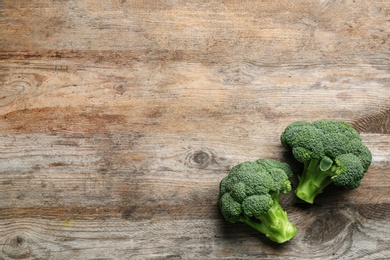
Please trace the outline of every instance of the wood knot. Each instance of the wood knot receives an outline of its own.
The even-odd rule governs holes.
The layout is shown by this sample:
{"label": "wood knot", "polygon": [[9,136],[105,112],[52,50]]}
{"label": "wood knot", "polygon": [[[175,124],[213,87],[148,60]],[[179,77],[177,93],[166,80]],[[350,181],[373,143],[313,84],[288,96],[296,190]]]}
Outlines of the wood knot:
{"label": "wood knot", "polygon": [[127,89],[128,88],[126,84],[122,83],[118,84],[113,87],[116,93],[120,95],[122,95]]}
{"label": "wood knot", "polygon": [[18,235],[13,235],[6,240],[5,244],[2,249],[2,252],[7,256],[14,259],[21,259],[28,258],[31,254],[30,249],[28,245],[28,239],[25,237],[21,235],[17,234]]}
{"label": "wood knot", "polygon": [[370,133],[389,134],[390,132],[390,109],[387,109],[379,111],[378,112],[365,117],[359,118],[353,122],[352,121],[352,126],[360,132],[363,133]]}
{"label": "wood knot", "polygon": [[37,87],[41,84],[39,77],[31,74],[12,74],[4,77],[4,80],[0,81],[0,87],[2,90],[2,94],[0,97],[0,106],[5,106],[19,99],[25,95],[35,92]]}
{"label": "wood knot", "polygon": [[309,244],[318,246],[323,243],[330,241],[335,240],[335,238],[341,234],[345,235],[349,232],[348,228],[351,223],[347,217],[341,213],[337,212],[328,212],[318,216],[315,220],[306,230],[303,240]]}
{"label": "wood knot", "polygon": [[50,257],[50,253],[40,246],[40,244],[34,241],[28,236],[25,234],[13,234],[6,240],[4,245],[1,249],[0,254],[0,259],[47,259]]}
{"label": "wood knot", "polygon": [[203,169],[207,167],[211,164],[215,163],[217,164],[214,153],[209,149],[208,148],[204,148],[200,150],[192,150],[188,153],[186,157],[185,164],[190,167],[193,168]]}

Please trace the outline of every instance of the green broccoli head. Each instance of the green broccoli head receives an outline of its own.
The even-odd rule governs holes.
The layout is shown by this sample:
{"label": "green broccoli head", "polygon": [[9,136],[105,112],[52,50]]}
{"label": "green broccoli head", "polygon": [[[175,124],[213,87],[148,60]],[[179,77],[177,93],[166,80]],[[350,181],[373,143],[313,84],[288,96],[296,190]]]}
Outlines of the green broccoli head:
{"label": "green broccoli head", "polygon": [[282,243],[291,239],[296,233],[296,229],[288,219],[287,214],[282,208],[279,202],[280,193],[286,193],[291,191],[291,184],[288,178],[292,176],[292,171],[288,165],[274,160],[265,159],[261,159],[253,162],[245,162],[233,167],[227,176],[221,180],[220,184],[219,201],[219,206],[222,214],[227,221],[233,223],[242,222],[264,234],[270,239],[278,243]]}
{"label": "green broccoli head", "polygon": [[307,202],[313,203],[315,197],[323,191],[330,183],[350,189],[358,188],[365,173],[368,169],[372,160],[372,155],[368,148],[363,144],[360,136],[356,130],[346,122],[333,120],[319,120],[312,123],[298,121],[287,126],[281,137],[281,143],[285,146],[291,148],[294,158],[298,161],[304,164],[304,170],[300,178],[298,186],[295,191],[297,196]]}
{"label": "green broccoli head", "polygon": [[331,178],[335,185],[345,187],[349,189],[354,189],[360,186],[361,179],[364,177],[364,169],[360,159],[356,156],[352,154],[343,154],[336,157],[332,172],[334,173]]}

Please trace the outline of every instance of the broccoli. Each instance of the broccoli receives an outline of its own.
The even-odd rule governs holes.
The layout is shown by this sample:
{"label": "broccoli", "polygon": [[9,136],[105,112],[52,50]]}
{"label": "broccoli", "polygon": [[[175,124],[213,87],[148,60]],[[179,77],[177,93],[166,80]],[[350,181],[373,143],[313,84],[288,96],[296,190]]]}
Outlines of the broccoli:
{"label": "broccoli", "polygon": [[233,223],[240,222],[244,223],[267,236],[271,240],[278,243],[283,243],[293,238],[296,233],[296,228],[289,220],[287,214],[280,205],[280,192],[287,193],[291,190],[291,184],[288,177],[292,177],[292,172],[290,168],[287,164],[277,161],[268,159],[260,159],[253,162],[244,162],[233,167],[227,176],[221,179],[218,203],[222,214],[226,221]]}
{"label": "broccoli", "polygon": [[318,194],[322,193],[327,186],[332,183],[337,186],[344,187],[348,189],[354,189],[359,186],[372,161],[372,156],[370,150],[362,144],[362,139],[356,130],[346,122],[333,120],[319,120],[311,123],[300,121],[295,122],[287,126],[281,137],[281,142],[283,146],[291,148],[294,158],[301,163],[303,163],[303,172],[299,178],[299,183],[295,190],[295,194],[304,201],[313,204],[314,200]]}

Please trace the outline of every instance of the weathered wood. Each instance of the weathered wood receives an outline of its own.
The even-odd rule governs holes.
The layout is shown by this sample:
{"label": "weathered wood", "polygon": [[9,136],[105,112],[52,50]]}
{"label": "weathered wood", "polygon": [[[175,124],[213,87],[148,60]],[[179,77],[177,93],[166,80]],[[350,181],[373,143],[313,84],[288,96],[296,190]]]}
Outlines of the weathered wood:
{"label": "weathered wood", "polygon": [[[378,1],[204,1],[15,1],[0,1],[0,197],[0,259],[251,259],[385,259],[390,258],[390,181],[388,177],[390,170],[390,1]],[[219,182],[234,164],[263,157],[289,162],[297,173],[301,168],[280,144],[279,135],[289,123],[298,120],[315,120],[320,118],[346,120],[360,131],[364,142],[373,152],[373,162],[360,187],[352,192],[330,186],[312,206],[305,205],[291,194],[282,197],[282,203],[298,230],[297,236],[287,244],[276,245],[245,225],[225,223],[216,206]]]}

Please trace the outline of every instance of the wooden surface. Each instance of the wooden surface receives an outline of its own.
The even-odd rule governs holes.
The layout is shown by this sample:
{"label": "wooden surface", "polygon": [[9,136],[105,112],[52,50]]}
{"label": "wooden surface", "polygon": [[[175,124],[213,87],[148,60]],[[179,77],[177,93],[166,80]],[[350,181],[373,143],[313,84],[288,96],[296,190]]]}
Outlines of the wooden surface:
{"label": "wooden surface", "polygon": [[[2,0],[0,7],[0,259],[279,259],[390,259],[390,0],[303,1],[237,0],[216,1],[140,0],[136,1]],[[234,164],[263,157],[289,162],[297,173],[300,169],[279,142],[279,135],[289,123],[298,120],[315,120],[320,118],[346,120],[361,132],[363,140],[373,153],[373,163],[358,189],[349,192],[330,186],[313,207],[303,204],[291,194],[282,198],[282,203],[299,232],[288,244],[276,245],[245,225],[225,223],[216,206],[219,182]]]}

